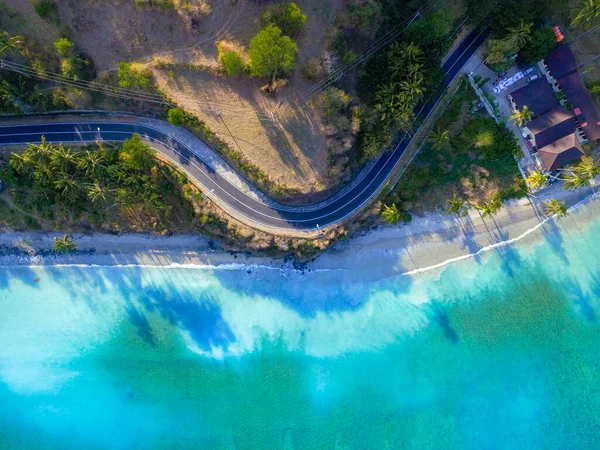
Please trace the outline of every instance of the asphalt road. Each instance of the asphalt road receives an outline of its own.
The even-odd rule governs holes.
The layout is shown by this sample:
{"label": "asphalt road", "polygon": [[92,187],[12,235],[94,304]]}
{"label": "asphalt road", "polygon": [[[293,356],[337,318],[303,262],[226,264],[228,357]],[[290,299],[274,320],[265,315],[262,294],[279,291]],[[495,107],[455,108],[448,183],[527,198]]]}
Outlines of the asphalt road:
{"label": "asphalt road", "polygon": [[[156,150],[177,164],[202,187],[204,192],[219,205],[250,225],[274,231],[314,231],[340,222],[361,210],[379,191],[388,180],[400,158],[412,140],[404,137],[393,150],[382,154],[362,180],[334,201],[315,205],[309,211],[302,207],[294,208],[287,206],[278,207],[266,204],[247,195],[218,174],[210,165],[195,154],[194,150],[161,131],[145,125],[132,123],[94,122],[82,118],[76,123],[46,123],[15,125],[0,127],[0,145],[39,143],[43,135],[48,142],[58,143],[108,141],[123,141],[136,133],[152,143],[158,143]],[[476,30],[468,34],[443,64],[446,87],[456,78],[465,64],[487,38],[487,30]],[[441,96],[434,102],[425,103],[417,115],[421,118],[427,118],[440,100]]]}

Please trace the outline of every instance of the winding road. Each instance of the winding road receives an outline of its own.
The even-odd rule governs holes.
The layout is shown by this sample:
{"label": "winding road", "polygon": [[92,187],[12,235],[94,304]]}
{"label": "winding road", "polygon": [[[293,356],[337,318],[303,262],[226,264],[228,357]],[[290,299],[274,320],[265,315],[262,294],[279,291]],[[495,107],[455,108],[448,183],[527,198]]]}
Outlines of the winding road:
{"label": "winding road", "polygon": [[[342,194],[335,195],[333,200],[302,207],[279,205],[274,202],[264,202],[245,193],[221,175],[191,147],[184,144],[166,132],[145,124],[87,120],[83,117],[75,123],[53,122],[20,124],[0,127],[0,145],[22,145],[40,142],[43,135],[49,143],[95,142],[100,139],[119,143],[137,133],[151,144],[156,142],[155,149],[176,164],[194,180],[215,203],[249,225],[276,233],[296,232],[315,232],[326,227],[337,224],[358,212],[376,195],[389,179],[404,152],[413,141],[405,136],[393,150],[380,155],[367,173]],[[466,36],[442,65],[446,87],[457,77],[466,63],[487,38],[488,33],[486,29],[473,31]],[[441,100],[442,94],[435,102],[424,103],[418,115],[423,124]]]}

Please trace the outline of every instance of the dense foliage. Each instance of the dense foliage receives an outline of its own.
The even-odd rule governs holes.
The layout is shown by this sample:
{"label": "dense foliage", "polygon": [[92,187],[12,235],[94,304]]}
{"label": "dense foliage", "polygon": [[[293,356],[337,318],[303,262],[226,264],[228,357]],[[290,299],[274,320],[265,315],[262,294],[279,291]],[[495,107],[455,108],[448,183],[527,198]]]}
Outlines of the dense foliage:
{"label": "dense foliage", "polygon": [[[403,176],[398,189],[391,193],[385,201],[388,206],[392,203],[397,204],[400,211],[407,203],[414,207],[425,202],[428,208],[447,206],[451,213],[464,214],[467,200],[474,203],[486,199],[480,205],[489,209],[490,215],[498,203],[510,198],[521,197],[527,193],[527,188],[518,170],[515,158],[521,156],[519,147],[514,135],[501,124],[497,124],[493,119],[473,114],[463,109],[465,103],[470,104],[477,98],[465,82],[436,124],[435,133]],[[447,128],[452,128],[454,132],[449,132]]]}
{"label": "dense foliage", "polygon": [[545,58],[548,53],[556,47],[556,37],[551,26],[544,26],[532,32],[530,41],[525,45],[519,54],[519,58],[526,63],[534,63]]}
{"label": "dense foliage", "polygon": [[358,89],[359,96],[369,107],[363,122],[357,145],[360,160],[374,158],[387,148],[394,135],[399,131],[407,131],[415,121],[415,107],[425,100],[426,95],[433,95],[440,89],[443,79],[443,74],[440,67],[440,59],[448,44],[446,39],[452,28],[452,17],[446,10],[441,10],[433,14],[415,21],[407,30],[401,40],[393,43],[385,53],[376,56],[367,63],[361,74]]}
{"label": "dense foliage", "polygon": [[271,6],[261,15],[261,23],[264,28],[270,25],[278,27],[284,35],[295,37],[303,28],[307,18],[296,4],[292,2],[284,4],[279,4]]}
{"label": "dense foliage", "polygon": [[44,220],[74,223],[85,220],[99,227],[119,229],[126,225],[137,230],[150,230],[162,232],[177,226],[189,227],[194,217],[194,210],[184,194],[185,180],[166,165],[157,163],[154,151],[141,141],[139,136],[135,135],[119,148],[108,148],[93,146],[77,151],[60,145],[56,146],[44,142],[39,145],[31,145],[22,153],[12,154],[8,168],[3,170],[3,178],[13,186],[14,203],[26,212]]}

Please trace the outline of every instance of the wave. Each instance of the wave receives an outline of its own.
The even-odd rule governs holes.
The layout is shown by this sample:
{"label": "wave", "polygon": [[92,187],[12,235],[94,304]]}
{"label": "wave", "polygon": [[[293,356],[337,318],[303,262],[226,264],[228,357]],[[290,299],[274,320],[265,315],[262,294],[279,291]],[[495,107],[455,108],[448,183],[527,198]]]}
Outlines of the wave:
{"label": "wave", "polygon": [[[423,273],[441,268],[453,263],[459,262],[467,259],[475,257],[500,247],[508,246],[517,242],[540,229],[547,221],[555,220],[555,216],[549,216],[533,227],[527,230],[519,236],[492,244],[481,248],[477,252],[471,253],[448,259],[442,262],[436,264],[415,269],[399,274],[409,276]],[[583,206],[591,200],[597,198],[600,193],[593,193],[581,201],[569,208],[568,211],[570,213],[578,209]]]}
{"label": "wave", "polygon": [[[278,271],[284,276],[294,273],[346,272],[350,269],[336,268],[311,268],[309,264],[303,269],[296,269],[290,260],[280,265],[260,264],[230,263],[214,264],[172,263],[163,265],[131,263],[123,264],[68,263],[57,263],[55,257],[31,256],[31,262],[19,264],[0,264],[0,269],[64,267],[89,268],[132,268],[155,269],[182,269],[220,271],[250,271],[259,270]],[[395,274],[392,276],[412,276],[439,269],[451,264],[479,256],[495,249],[513,244],[521,240],[540,229],[548,221],[555,220],[554,215],[545,219],[516,237],[502,241],[483,247],[476,252],[466,254],[456,257],[447,259],[439,263]],[[574,211],[600,196],[600,192],[591,194],[568,209],[569,213]],[[0,259],[27,260],[29,257],[5,255]]]}

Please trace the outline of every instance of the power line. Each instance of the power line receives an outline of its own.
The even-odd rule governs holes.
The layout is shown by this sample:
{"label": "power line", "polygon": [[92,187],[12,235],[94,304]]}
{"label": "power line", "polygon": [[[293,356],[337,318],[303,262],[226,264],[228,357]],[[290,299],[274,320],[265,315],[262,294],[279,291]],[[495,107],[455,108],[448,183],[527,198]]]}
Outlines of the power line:
{"label": "power line", "polygon": [[376,41],[369,47],[362,52],[350,63],[338,69],[327,77],[308,89],[299,96],[300,101],[293,106],[289,106],[287,110],[277,116],[284,117],[296,110],[306,103],[312,97],[325,89],[335,82],[342,78],[346,72],[353,69],[364,62],[376,53],[393,41],[412,24],[413,21],[434,7],[434,2],[439,0],[428,0],[425,6],[408,19],[406,19]]}
{"label": "power line", "polygon": [[[37,72],[27,66],[20,64],[4,60],[0,60],[0,68],[19,73],[25,76],[38,78],[43,80],[57,83],[72,87],[76,89],[82,89],[100,93],[111,97],[132,100],[143,101],[152,103],[170,105],[175,103],[165,99],[162,95],[142,91],[111,86],[94,82],[70,79],[58,74],[50,72]],[[182,103],[221,109],[226,110],[234,114],[243,115],[248,114],[240,111],[238,107],[214,102],[205,102],[185,97],[177,100]],[[272,121],[272,118],[270,114],[259,112],[254,112],[259,120]]]}

